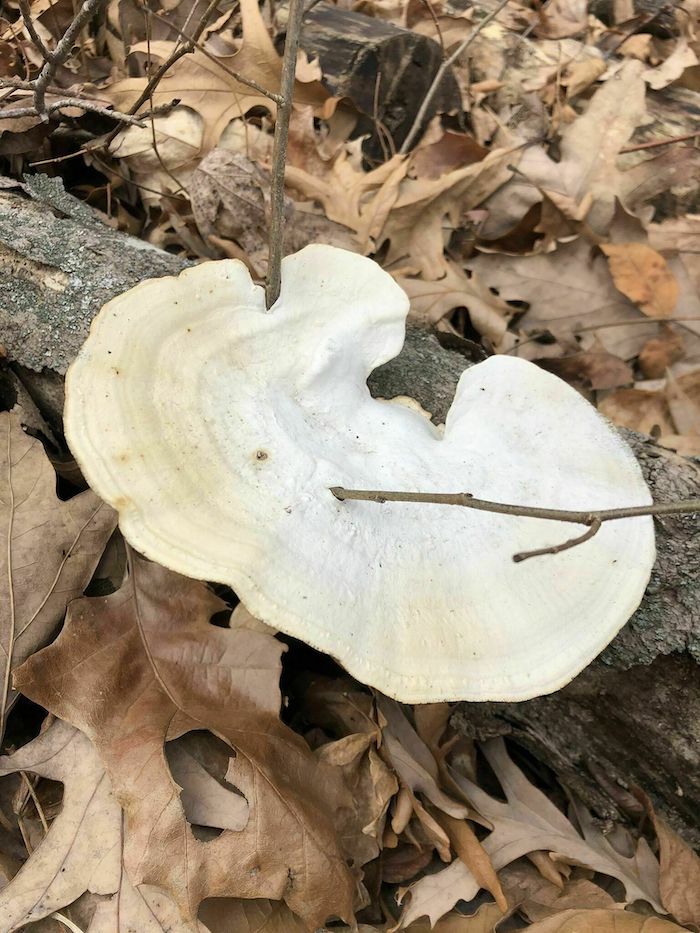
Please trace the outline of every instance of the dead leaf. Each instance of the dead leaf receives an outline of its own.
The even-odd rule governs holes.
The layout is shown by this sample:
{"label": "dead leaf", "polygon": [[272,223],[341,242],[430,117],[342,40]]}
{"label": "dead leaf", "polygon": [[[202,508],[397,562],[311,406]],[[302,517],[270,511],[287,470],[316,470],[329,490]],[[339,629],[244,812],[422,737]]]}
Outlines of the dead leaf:
{"label": "dead leaf", "polygon": [[[645,841],[640,839],[633,857],[621,856],[594,826],[586,810],[577,809],[577,817],[582,829],[583,837],[566,817],[543,793],[530,783],[509,757],[501,738],[485,743],[482,748],[506,795],[506,803],[492,797],[464,776],[455,773],[454,778],[478,812],[494,829],[481,843],[497,871],[534,849],[548,851],[559,861],[583,866],[617,879],[624,885],[629,900],[644,900],[659,910],[658,865]],[[421,879],[407,889],[411,899],[401,918],[401,930],[418,917],[427,915],[433,923],[460,900],[470,901],[477,893],[480,885],[462,861],[455,861],[445,869]]]}
{"label": "dead leaf", "polygon": [[567,880],[563,885],[557,885],[543,877],[533,865],[523,859],[502,869],[499,875],[510,906],[523,912],[531,922],[541,920],[561,911],[575,908],[590,909],[615,907],[615,902],[611,895],[586,878],[575,878]]}
{"label": "dead leaf", "polygon": [[483,904],[471,917],[455,913],[442,918],[432,927],[429,922],[419,921],[411,925],[408,929],[408,933],[494,933],[497,923],[503,918],[503,913],[495,903]]}
{"label": "dead leaf", "polygon": [[215,148],[202,160],[192,174],[188,190],[196,225],[202,237],[206,243],[212,235],[234,241],[240,246],[259,275],[265,275],[267,262],[268,219],[265,192],[269,190],[269,178],[259,166],[242,154]]}
{"label": "dead leaf", "polygon": [[375,249],[375,240],[383,228],[387,216],[393,208],[398,196],[399,184],[408,169],[409,161],[397,155],[370,172],[362,172],[360,146],[355,143],[343,147],[329,165],[326,177],[318,177],[296,166],[287,165],[285,176],[288,186],[304,197],[320,203],[328,219],[352,229],[356,236],[359,250],[365,253]]}
{"label": "dead leaf", "polygon": [[659,224],[650,224],[648,228],[649,242],[653,248],[663,253],[667,251],[677,252],[685,268],[696,293],[700,293],[700,214],[688,214],[683,217],[668,219]]}
{"label": "dead leaf", "polygon": [[[276,106],[274,102],[258,91],[237,81],[229,70],[234,70],[269,91],[279,93],[281,63],[265,25],[256,0],[241,0],[240,7],[243,26],[242,48],[234,54],[209,58],[199,48],[177,61],[162,79],[145,107],[167,104],[175,99],[202,117],[204,124],[202,150],[205,154],[216,146],[225,128],[234,118],[243,116],[254,107],[263,107],[274,115]],[[294,104],[314,106],[318,115],[330,115],[335,104],[317,80],[305,84],[298,75],[294,92]],[[146,86],[146,77],[127,77],[114,84],[104,93],[117,109],[128,110]],[[135,45],[131,51],[147,53],[160,60],[166,60],[173,50],[174,42],[159,40]]]}
{"label": "dead leaf", "polygon": [[648,340],[640,351],[638,360],[639,366],[644,376],[648,379],[661,379],[669,367],[683,356],[683,341],[680,335],[666,324],[662,324],[660,330],[659,335]]}
{"label": "dead leaf", "polygon": [[40,442],[25,434],[15,414],[4,412],[0,414],[0,445],[2,464],[1,518],[3,539],[9,543],[0,556],[0,601],[6,607],[0,617],[0,642],[2,649],[0,728],[2,734],[9,695],[11,670],[49,640],[62,618],[69,601],[80,594],[89,581],[109,537],[116,526],[116,514],[91,491],[86,491],[66,501],[58,500],[56,493],[56,475]]}
{"label": "dead leaf", "polygon": [[653,822],[659,843],[661,901],[667,912],[683,925],[700,928],[700,858],[670,826],[656,814],[649,798],[638,790],[634,794],[642,800],[646,810]]}
{"label": "dead leaf", "polygon": [[249,818],[249,805],[244,796],[235,792],[225,781],[231,750],[209,732],[196,732],[186,734],[168,743],[164,749],[172,776],[182,789],[181,800],[187,821],[191,824],[218,829],[244,830]]}
{"label": "dead leaf", "polygon": [[532,933],[681,933],[682,928],[671,922],[653,917],[649,918],[620,910],[567,910],[530,926],[528,930]]}
{"label": "dead leaf", "polygon": [[[523,174],[530,185],[530,198],[523,198],[519,220],[536,201],[545,195],[566,218],[577,223],[585,222],[598,236],[606,234],[614,218],[616,199],[621,199],[624,174],[617,165],[619,154],[645,116],[645,85],[642,75],[643,66],[635,60],[627,60],[614,77],[598,88],[586,107],[586,111],[561,131],[560,158],[557,163],[538,147],[529,147],[518,164],[520,174],[509,186],[523,187]],[[508,200],[509,192],[507,187],[501,194],[500,203]],[[558,63],[554,66],[557,74],[562,65]]]}
{"label": "dead leaf", "polygon": [[453,171],[468,165],[480,162],[489,152],[486,148],[478,144],[472,136],[447,131],[442,131],[439,139],[427,145],[419,146],[411,155],[410,177],[425,180],[439,178],[445,173]]}
{"label": "dead leaf", "polygon": [[567,356],[533,360],[542,368],[553,373],[576,387],[582,389],[600,390],[611,389],[632,383],[635,379],[630,366],[618,357],[603,350],[590,349],[571,356]]}
{"label": "dead leaf", "polygon": [[397,884],[410,881],[432,861],[434,854],[433,846],[399,845],[394,849],[384,848],[381,859],[381,871],[382,881],[391,884]]}
{"label": "dead leaf", "polygon": [[679,287],[664,258],[650,247],[642,243],[609,243],[600,245],[602,250],[608,258],[611,272],[616,287],[650,317],[663,319],[673,316],[679,298]]}
{"label": "dead leaf", "polygon": [[352,852],[357,865],[363,865],[379,855],[389,804],[398,790],[398,781],[379,755],[375,747],[376,736],[366,733],[356,733],[322,746],[316,753],[319,760],[342,770],[345,784],[351,789],[353,808],[349,820],[343,825],[336,823],[337,834],[344,839],[344,849]]}
{"label": "dead leaf", "polygon": [[[528,256],[514,256],[487,254],[478,255],[467,262],[467,267],[489,288],[495,288],[501,300],[507,302],[518,301],[526,304],[517,326],[525,337],[548,331],[558,339],[561,345],[549,346],[531,342],[519,349],[517,354],[529,359],[560,355],[571,345],[590,350],[597,343],[607,352],[626,360],[636,356],[646,341],[657,333],[657,326],[650,322],[648,327],[639,323],[640,314],[637,308],[615,288],[604,256],[593,252],[589,244],[580,239],[559,246],[555,252]],[[497,349],[509,349],[509,344],[504,341]]]}
{"label": "dead leaf", "polygon": [[134,172],[139,173],[158,171],[165,169],[175,170],[191,162],[196,158],[201,149],[203,133],[203,120],[200,114],[187,107],[179,106],[167,115],[155,117],[142,127],[131,126],[121,130],[110,145],[110,151],[115,157],[126,160]]}
{"label": "dead leaf", "polygon": [[606,72],[606,64],[602,58],[588,57],[568,63],[564,69],[561,81],[563,86],[567,88],[567,98],[571,100],[576,97],[598,80]]}
{"label": "dead leaf", "polygon": [[[66,625],[55,643],[26,662],[17,678],[23,692],[86,732],[97,746],[127,817],[124,863],[135,885],[158,884],[175,899],[186,922],[194,922],[200,902],[207,897],[265,897],[284,900],[310,927],[319,925],[330,915],[351,918],[355,882],[337,842],[334,824],[351,803],[336,769],[318,762],[300,737],[279,722],[279,676],[282,645],[269,635],[247,629],[225,629],[208,624],[211,616],[226,607],[202,584],[188,580],[132,554],[131,575],[121,590],[103,599],[81,599],[71,605]],[[242,831],[227,830],[203,843],[195,837],[186,821],[180,797],[163,755],[164,741],[202,727],[225,739],[235,751],[225,779],[243,794],[249,806],[249,820]]]}
{"label": "dead leaf", "polygon": [[663,391],[656,391],[633,388],[622,388],[612,393],[599,403],[599,410],[617,425],[646,434],[659,433],[663,435],[675,433],[670,411]]}
{"label": "dead leaf", "polygon": [[489,891],[493,896],[501,912],[505,913],[509,907],[490,858],[479,841],[474,831],[467,820],[458,820],[444,813],[437,812],[436,818],[445,831],[456,854],[467,867],[478,883],[479,887]]}
{"label": "dead leaf", "polygon": [[674,81],[681,77],[685,70],[698,64],[698,58],[686,39],[681,38],[673,51],[659,67],[647,67],[643,74],[644,79],[652,89],[659,90],[666,87]]}
{"label": "dead leaf", "polygon": [[437,179],[404,179],[401,183],[399,194],[376,238],[377,246],[388,240],[390,245],[385,263],[400,262],[427,280],[441,279],[448,271],[447,262],[443,254],[444,243],[443,228],[445,224],[452,229],[459,227],[466,212],[478,206],[512,177],[512,171],[507,167],[521,146],[494,149],[481,161],[448,173]]}
{"label": "dead leaf", "polygon": [[118,890],[120,877],[120,840],[121,812],[98,758],[87,737],[67,723],[58,720],[44,733],[12,755],[0,759],[0,774],[11,774],[22,770],[64,783],[63,806],[45,838],[10,884],[0,892],[0,927],[9,932],[32,920],[48,916],[55,910],[70,904],[87,890],[107,896]]}
{"label": "dead leaf", "polygon": [[307,933],[307,928],[303,922],[291,912],[284,902],[257,899],[251,900],[236,900],[229,898],[217,898],[204,901],[199,915],[200,919],[212,933]]}
{"label": "dead leaf", "polygon": [[577,35],[586,28],[588,16],[588,0],[553,0],[540,11],[540,21],[535,31],[540,38],[553,39],[558,39]]}
{"label": "dead leaf", "polygon": [[[437,808],[443,812],[458,819],[463,819],[469,816],[469,809],[463,804],[452,799],[440,789],[438,767],[434,757],[408,720],[397,702],[377,693],[376,698],[377,707],[385,722],[382,728],[383,744],[382,748],[390,763],[402,783],[414,794],[421,794]],[[401,832],[394,827],[396,833]]]}
{"label": "dead leaf", "polygon": [[668,370],[666,380],[665,395],[677,433],[683,435],[700,435],[700,406],[686,391],[681,381],[676,379]]}
{"label": "dead leaf", "polygon": [[183,924],[175,906],[163,892],[148,886],[134,887],[122,866],[122,813],[95,748],[83,732],[57,719],[45,732],[13,754],[0,759],[0,775],[22,771],[63,783],[64,791],[61,809],[38,846],[10,883],[0,891],[0,923],[3,931],[11,932],[52,914],[71,905],[87,891],[99,896],[89,933],[111,933],[116,930],[132,930],[144,933],[193,933],[192,925]]}
{"label": "dead leaf", "polygon": [[396,280],[411,300],[411,317],[419,323],[435,325],[457,308],[463,307],[467,309],[471,323],[478,333],[498,347],[506,332],[508,323],[517,311],[492,293],[476,274],[469,276],[454,262],[447,258],[445,275],[437,280],[396,276]]}

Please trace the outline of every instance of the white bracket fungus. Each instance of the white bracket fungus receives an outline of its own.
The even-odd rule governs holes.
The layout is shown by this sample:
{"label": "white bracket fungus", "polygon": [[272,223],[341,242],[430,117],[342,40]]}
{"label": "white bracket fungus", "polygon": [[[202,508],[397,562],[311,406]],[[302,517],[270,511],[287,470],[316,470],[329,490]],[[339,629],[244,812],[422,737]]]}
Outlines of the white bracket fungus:
{"label": "white bracket fungus", "polygon": [[331,247],[311,246],[284,260],[281,297],[267,313],[263,293],[239,261],[204,262],[174,278],[146,281],[104,306],[68,376],[65,427],[70,446],[92,488],[118,511],[124,537],[146,556],[184,575],[229,584],[256,618],[335,657],[357,678],[402,701],[521,700],[558,689],[584,668],[618,631],[640,603],[655,558],[651,517],[605,523],[592,540],[565,552],[515,564],[511,555],[556,543],[568,525],[439,505],[337,501],[329,487],[435,492],[467,491],[480,498],[524,505],[587,510],[647,504],[651,499],[635,458],[608,423],[572,388],[529,362],[496,355],[463,373],[443,433],[414,408],[372,399],[365,382],[371,371],[401,351],[409,300],[395,282],[371,260]]}

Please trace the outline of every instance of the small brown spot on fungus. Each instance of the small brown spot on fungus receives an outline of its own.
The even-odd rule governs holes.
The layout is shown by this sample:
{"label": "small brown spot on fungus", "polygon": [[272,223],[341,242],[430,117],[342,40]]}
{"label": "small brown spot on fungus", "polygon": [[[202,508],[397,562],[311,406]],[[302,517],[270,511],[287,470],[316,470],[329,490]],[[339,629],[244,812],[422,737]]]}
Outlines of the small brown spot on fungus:
{"label": "small brown spot on fungus", "polygon": [[258,449],[255,454],[255,458],[259,461],[263,461],[268,459],[269,455],[266,451],[262,449]]}

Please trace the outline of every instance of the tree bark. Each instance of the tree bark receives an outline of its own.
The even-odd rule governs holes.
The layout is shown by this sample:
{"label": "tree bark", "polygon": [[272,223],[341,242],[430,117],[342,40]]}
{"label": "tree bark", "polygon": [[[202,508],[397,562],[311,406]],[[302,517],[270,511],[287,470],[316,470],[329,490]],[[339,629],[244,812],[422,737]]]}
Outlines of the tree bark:
{"label": "tree bark", "polygon": [[[604,653],[567,687],[550,696],[521,703],[459,704],[452,723],[466,734],[481,737],[507,734],[547,764],[603,818],[618,817],[616,783],[643,785],[665,817],[691,842],[700,842],[700,542],[695,515],[657,519],[657,563],[640,609]],[[62,376],[86,336],[92,318],[104,302],[143,279],[178,273],[189,263],[113,230],[89,209],[65,193],[57,181],[36,175],[21,186],[7,180],[0,182],[0,338],[12,371],[0,386],[0,402],[21,396],[22,412],[32,408],[22,385],[57,435],[61,429]],[[459,377],[469,362],[460,352],[442,347],[431,332],[409,325],[405,347],[400,355],[374,372],[368,383],[375,396],[411,395],[440,422],[445,420]],[[623,431],[636,455],[655,499],[663,501],[700,495],[700,461],[682,458],[655,445],[651,438]]]}

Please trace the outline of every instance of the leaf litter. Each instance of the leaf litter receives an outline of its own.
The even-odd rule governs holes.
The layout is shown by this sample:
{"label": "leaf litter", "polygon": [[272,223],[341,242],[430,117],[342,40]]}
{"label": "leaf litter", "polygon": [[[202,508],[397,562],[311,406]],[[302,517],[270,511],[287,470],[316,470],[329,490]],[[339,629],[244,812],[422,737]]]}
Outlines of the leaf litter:
{"label": "leaf litter", "polygon": [[[3,721],[10,712],[10,739],[0,763],[0,926],[3,931],[69,929],[230,933],[294,933],[299,930],[495,933],[527,928],[537,933],[653,933],[700,929],[700,859],[637,791],[646,819],[607,833],[575,797],[541,791],[499,740],[477,746],[450,728],[450,706],[404,707],[346,678],[287,663],[284,643],[230,600],[133,555],[122,581],[123,546],[110,511],[87,490],[60,500],[53,469],[40,441],[24,432],[19,414],[2,413],[4,562],[2,583]],[[697,92],[698,8],[688,1],[659,21],[633,4],[615,4],[612,18],[595,4],[569,0],[522,4],[510,0],[452,67],[462,98],[462,113],[436,114],[410,154],[347,99],[333,98],[321,62],[300,54],[286,178],[290,252],[311,241],[331,242],[377,258],[408,292],[414,320],[493,352],[524,356],[571,383],[616,424],[648,433],[678,453],[700,456],[700,217],[697,128],[678,105]],[[70,142],[92,172],[90,198],[112,224],[192,259],[240,257],[257,277],[264,277],[274,101],[263,91],[278,91],[281,61],[274,38],[285,26],[279,9],[245,0],[216,9],[193,51],[172,62],[140,107],[166,106],[167,112],[111,135],[89,115],[67,110],[37,136],[37,118],[0,122],[0,148],[28,159],[61,158]],[[189,0],[165,3],[148,14],[131,0],[109,0],[104,30],[86,34],[53,87],[127,110],[193,29],[204,8]],[[439,42],[449,54],[494,6],[406,0],[364,0],[352,9]],[[41,63],[21,19],[0,33],[2,75],[17,78]],[[72,16],[72,7],[35,0],[30,15],[50,47]],[[47,715],[41,727],[17,730],[15,720],[25,713],[23,694]],[[383,133],[385,157],[372,155],[366,139]],[[106,571],[96,569],[110,538]]]}

